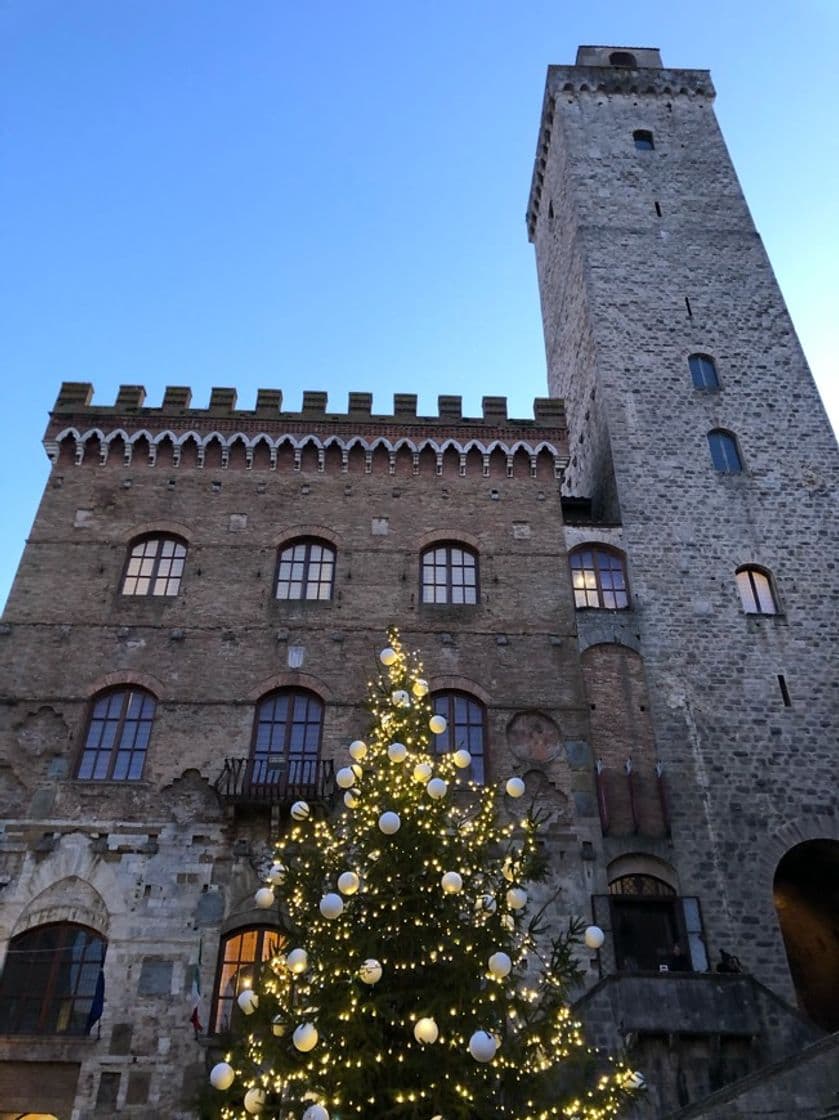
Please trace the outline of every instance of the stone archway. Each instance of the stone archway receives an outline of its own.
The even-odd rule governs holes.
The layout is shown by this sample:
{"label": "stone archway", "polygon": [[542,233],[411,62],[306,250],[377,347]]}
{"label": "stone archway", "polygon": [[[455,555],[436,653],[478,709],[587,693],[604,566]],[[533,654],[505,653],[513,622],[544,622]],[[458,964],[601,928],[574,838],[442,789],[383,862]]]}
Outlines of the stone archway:
{"label": "stone archway", "polygon": [[786,852],[778,864],[774,877],[773,898],[784,942],[791,974],[801,1008],[822,1030],[833,1031],[839,1030],[839,840],[813,839],[798,844]]}

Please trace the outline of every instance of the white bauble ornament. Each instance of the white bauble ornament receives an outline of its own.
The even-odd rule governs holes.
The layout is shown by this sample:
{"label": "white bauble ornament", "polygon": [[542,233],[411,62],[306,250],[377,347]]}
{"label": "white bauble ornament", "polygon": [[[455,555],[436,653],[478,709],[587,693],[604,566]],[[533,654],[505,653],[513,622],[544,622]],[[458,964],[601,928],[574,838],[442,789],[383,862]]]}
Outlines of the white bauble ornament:
{"label": "white bauble ornament", "polygon": [[454,894],[458,893],[462,890],[463,884],[462,878],[460,874],[454,871],[448,871],[442,876],[441,885],[444,893],[450,894]]}
{"label": "white bauble ornament", "polygon": [[333,892],[329,892],[322,897],[319,904],[319,908],[322,915],[329,920],[337,918],[342,912],[344,908],[344,903],[339,894]]}
{"label": "white bauble ornament", "polygon": [[256,1115],[260,1114],[264,1108],[266,1100],[266,1096],[264,1090],[258,1087],[253,1087],[246,1092],[243,1103],[245,1110],[249,1113]]}
{"label": "white bauble ornament", "polygon": [[284,882],[286,875],[286,868],[280,862],[274,862],[271,866],[266,876],[266,881],[272,886],[280,886]]}
{"label": "white bauble ornament", "polygon": [[593,950],[598,950],[603,944],[605,940],[605,935],[602,929],[595,924],[586,928],[584,932],[584,942],[587,947]]}
{"label": "white bauble ornament", "polygon": [[471,765],[472,757],[468,751],[464,749],[460,749],[455,751],[452,757],[457,768],[466,769]]}
{"label": "white bauble ornament", "polygon": [[296,821],[302,821],[307,819],[310,814],[310,808],[307,802],[302,800],[298,800],[292,805],[291,814],[292,818]]}
{"label": "white bauble ornament", "polygon": [[363,983],[370,985],[378,983],[382,976],[382,967],[379,961],[373,958],[364,961],[359,969],[359,977]]}
{"label": "white bauble ornament", "polygon": [[475,904],[475,910],[479,912],[483,912],[491,914],[495,913],[497,908],[497,902],[494,896],[486,894],[476,899]]}
{"label": "white bauble ornament", "polygon": [[433,768],[430,763],[424,762],[420,762],[414,767],[413,774],[413,778],[419,782],[428,782],[431,778],[433,774]]}
{"label": "white bauble ornament", "polygon": [[432,778],[427,784],[426,789],[429,795],[434,799],[440,799],[446,795],[448,787],[448,783],[444,780],[440,778]]}
{"label": "white bauble ornament", "polygon": [[349,789],[355,784],[356,776],[352,768],[348,767],[342,767],[337,772],[335,776],[336,784],[342,789]]}
{"label": "white bauble ornament", "polygon": [[406,746],[399,742],[394,742],[389,745],[387,752],[391,762],[398,763],[403,762],[407,756],[408,751]]}
{"label": "white bauble ornament", "polygon": [[418,1042],[426,1044],[431,1044],[437,1041],[439,1034],[439,1029],[434,1019],[430,1017],[419,1018],[414,1027],[414,1036]]}
{"label": "white bauble ornament", "polygon": [[304,1053],[311,1051],[316,1045],[318,1041],[318,1031],[312,1022],[305,1022],[297,1027],[294,1032],[292,1038],[293,1044],[295,1048]]}
{"label": "white bauble ornament", "polygon": [[513,777],[506,782],[506,793],[512,798],[516,799],[521,797],[525,792],[525,784],[521,778]]}
{"label": "white bauble ornament", "polygon": [[444,733],[447,728],[447,720],[442,715],[433,715],[429,721],[429,727],[432,732],[437,735]]}
{"label": "white bauble ornament", "polygon": [[392,811],[388,811],[380,815],[378,822],[379,829],[386,835],[392,835],[396,833],[401,826],[401,821],[399,815]]}
{"label": "white bauble ornament", "polygon": [[497,1048],[497,1041],[492,1035],[482,1030],[478,1030],[472,1035],[469,1041],[469,1051],[472,1057],[477,1061],[483,1063],[491,1061],[495,1055]]}
{"label": "white bauble ornament", "polygon": [[512,961],[508,954],[502,951],[498,951],[490,956],[488,963],[490,972],[496,979],[502,979],[508,976],[512,969]]}
{"label": "white bauble ornament", "polygon": [[280,1014],[272,1018],[272,1034],[276,1037],[283,1037],[286,1032],[286,1025],[284,1019]]}
{"label": "white bauble ornament", "polygon": [[274,891],[269,887],[262,887],[256,891],[254,898],[255,903],[258,908],[266,909],[272,907],[275,901]]}
{"label": "white bauble ornament", "polygon": [[361,740],[355,740],[350,744],[349,753],[352,759],[356,762],[360,762],[365,758],[368,749],[366,743]]}
{"label": "white bauble ornament", "polygon": [[314,1104],[307,1108],[303,1114],[302,1120],[330,1120],[330,1114],[324,1107],[318,1104]]}
{"label": "white bauble ornament", "polygon": [[382,664],[388,667],[394,664],[398,660],[398,655],[392,647],[386,647],[380,652],[379,657]]}
{"label": "white bauble ornament", "polygon": [[509,889],[506,893],[506,901],[510,909],[515,910],[520,910],[526,905],[528,897],[526,891],[521,888],[514,887]]}
{"label": "white bauble ornament", "polygon": [[305,949],[301,948],[295,948],[289,952],[286,958],[286,962],[287,966],[292,973],[299,975],[306,971],[308,967],[308,955]]}
{"label": "white bauble ornament", "polygon": [[427,695],[429,688],[428,682],[421,678],[417,678],[412,685],[412,691],[414,696],[420,699]]}
{"label": "white bauble ornament", "polygon": [[345,806],[350,809],[354,809],[358,806],[360,798],[359,797],[359,791],[356,789],[350,789],[345,792],[343,798]]}
{"label": "white bauble ornament", "polygon": [[410,697],[407,691],[399,689],[392,692],[391,697],[392,702],[396,707],[403,708],[410,706]]}
{"label": "white bauble ornament", "polygon": [[259,999],[257,994],[253,989],[247,988],[240,992],[237,998],[237,1003],[240,1009],[246,1015],[252,1015],[259,1005]]}
{"label": "white bauble ornament", "polygon": [[211,1070],[209,1079],[212,1086],[216,1089],[222,1091],[226,1090],[232,1085],[235,1078],[235,1072],[230,1064],[226,1062],[219,1062]]}
{"label": "white bauble ornament", "polygon": [[345,895],[352,895],[356,893],[359,888],[360,882],[358,875],[352,871],[345,871],[338,878],[337,883],[339,891]]}

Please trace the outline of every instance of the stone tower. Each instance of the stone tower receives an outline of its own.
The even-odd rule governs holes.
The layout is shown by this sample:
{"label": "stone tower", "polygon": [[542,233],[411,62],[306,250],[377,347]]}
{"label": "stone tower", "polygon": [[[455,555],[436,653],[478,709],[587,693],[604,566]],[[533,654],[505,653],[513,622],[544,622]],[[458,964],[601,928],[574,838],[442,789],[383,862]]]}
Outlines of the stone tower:
{"label": "stone tower", "polygon": [[[658,767],[666,775],[671,837],[668,846],[636,836],[632,849],[669,863],[678,892],[700,898],[709,950],[734,952],[754,976],[829,1030],[836,1030],[839,999],[837,765],[837,538],[835,517],[839,462],[835,440],[713,112],[714,89],[708,71],[664,68],[657,49],[579,47],[575,66],[549,67],[527,221],[536,252],[551,395],[565,399],[571,461],[565,477],[570,540],[602,548],[589,565],[592,584],[600,584],[604,556],[621,552],[629,586],[624,602],[577,594],[579,642],[584,660],[619,644],[642,658]],[[625,858],[629,843],[611,837],[606,823],[607,857]],[[597,716],[592,702],[593,743],[598,754]]]}

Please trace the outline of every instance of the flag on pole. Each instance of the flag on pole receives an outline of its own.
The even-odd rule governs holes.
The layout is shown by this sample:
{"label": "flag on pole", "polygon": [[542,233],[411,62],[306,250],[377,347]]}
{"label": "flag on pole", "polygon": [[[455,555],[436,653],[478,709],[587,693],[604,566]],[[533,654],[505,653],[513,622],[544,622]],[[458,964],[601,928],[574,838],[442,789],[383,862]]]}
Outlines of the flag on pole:
{"label": "flag on pole", "polygon": [[94,1025],[98,1023],[103,1013],[104,1005],[104,972],[100,967],[93,998],[86,1024],[85,1033],[89,1035]]}
{"label": "flag on pole", "polygon": [[191,966],[190,989],[190,997],[192,1009],[190,1022],[193,1027],[196,1037],[205,1030],[200,1019],[201,988],[200,983],[200,977],[203,943],[203,939],[199,940],[198,961]]}

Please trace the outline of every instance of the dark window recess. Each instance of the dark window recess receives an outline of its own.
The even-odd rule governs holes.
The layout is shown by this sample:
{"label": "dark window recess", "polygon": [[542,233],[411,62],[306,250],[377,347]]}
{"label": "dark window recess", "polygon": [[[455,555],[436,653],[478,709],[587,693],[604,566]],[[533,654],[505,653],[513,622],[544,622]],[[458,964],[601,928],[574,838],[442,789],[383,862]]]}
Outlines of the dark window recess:
{"label": "dark window recess", "polygon": [[720,473],[733,474],[742,472],[742,464],[735,437],[731,433],[718,429],[708,433],[707,439],[714,469]]}
{"label": "dark window recess", "polygon": [[81,1035],[86,1033],[88,1019],[105,957],[106,941],[91,929],[72,923],[56,923],[35,927],[12,939],[9,946],[5,967],[0,983],[0,1034]]}
{"label": "dark window recess", "polygon": [[706,354],[695,353],[689,356],[688,362],[694,388],[705,390],[715,390],[719,388],[718,376],[713,358]]}
{"label": "dark window recess", "polygon": [[633,140],[636,149],[640,151],[649,151],[654,149],[653,133],[648,130],[635,130],[633,133]]}
{"label": "dark window recess", "polygon": [[778,680],[783,702],[785,707],[791,707],[791,700],[784,674],[778,674]]}
{"label": "dark window recess", "polygon": [[634,880],[651,880],[656,889],[642,889],[637,893],[615,892],[616,883],[611,885],[609,895],[593,896],[594,919],[612,938],[616,971],[626,972],[707,971],[709,966],[700,906],[698,898],[677,896],[668,885],[650,876],[629,876]]}
{"label": "dark window recess", "polygon": [[96,1112],[113,1115],[116,1109],[121,1077],[121,1073],[111,1072],[103,1072],[100,1077],[95,1105]]}
{"label": "dark window recess", "polygon": [[656,213],[658,217],[662,217],[662,209],[660,204],[657,200],[654,204]]}
{"label": "dark window recess", "polygon": [[637,61],[635,56],[631,52],[625,51],[613,51],[609,56],[609,61],[611,65],[618,67],[633,68],[637,68]]}
{"label": "dark window recess", "polygon": [[452,750],[465,749],[472,755],[471,767],[458,771],[463,780],[484,783],[486,779],[486,713],[482,703],[470,695],[453,691],[435,694],[432,701],[434,712],[445,717],[447,721],[447,730],[436,737],[434,745],[437,753],[445,753]]}
{"label": "dark window recess", "polygon": [[550,200],[549,205],[548,214],[549,220],[554,221],[554,210],[552,200]]}
{"label": "dark window recess", "polygon": [[684,300],[688,317],[692,318],[693,316],[691,304],[689,298],[685,295]]}

